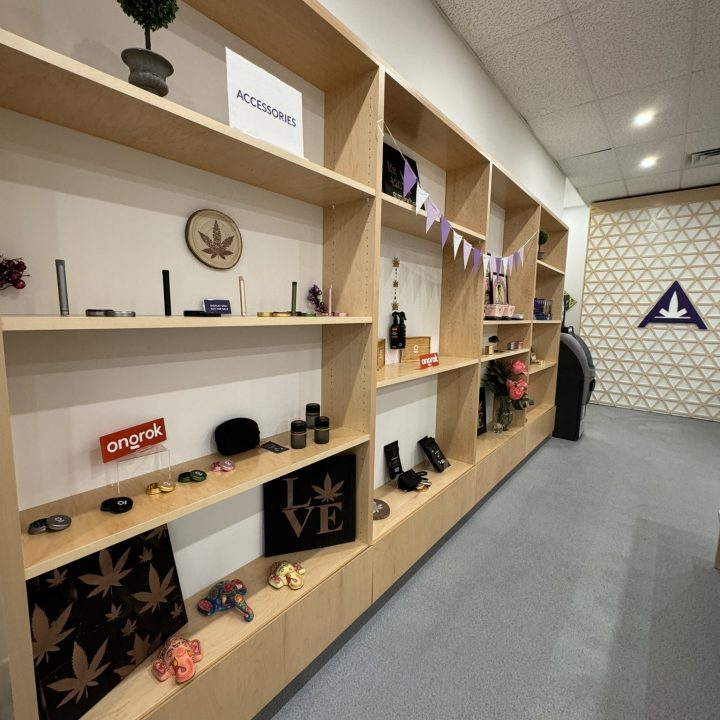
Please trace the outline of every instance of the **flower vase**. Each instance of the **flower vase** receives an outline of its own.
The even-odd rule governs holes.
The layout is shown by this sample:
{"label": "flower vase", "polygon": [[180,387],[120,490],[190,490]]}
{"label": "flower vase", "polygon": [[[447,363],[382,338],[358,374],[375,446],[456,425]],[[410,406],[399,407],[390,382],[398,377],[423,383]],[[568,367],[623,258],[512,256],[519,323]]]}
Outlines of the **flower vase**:
{"label": "flower vase", "polygon": [[501,396],[498,398],[499,402],[496,414],[496,423],[501,426],[503,431],[507,431],[510,427],[513,421],[514,413],[514,408],[512,404],[512,400],[507,396]]}

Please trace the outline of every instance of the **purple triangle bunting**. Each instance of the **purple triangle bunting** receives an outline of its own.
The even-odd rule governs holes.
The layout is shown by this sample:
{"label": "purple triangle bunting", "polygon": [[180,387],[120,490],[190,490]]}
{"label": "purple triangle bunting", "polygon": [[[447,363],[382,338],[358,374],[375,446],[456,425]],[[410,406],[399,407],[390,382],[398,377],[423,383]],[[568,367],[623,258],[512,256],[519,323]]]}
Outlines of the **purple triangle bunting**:
{"label": "purple triangle bunting", "polygon": [[450,232],[452,228],[450,222],[442,215],[440,219],[441,239],[442,247],[443,249],[449,236]]}
{"label": "purple triangle bunting", "polygon": [[480,258],[481,256],[479,248],[473,248],[473,273],[477,272],[480,262]]}
{"label": "purple triangle bunting", "polygon": [[467,241],[463,239],[463,259],[464,267],[467,268],[467,266],[472,247]]}
{"label": "purple triangle bunting", "polygon": [[407,160],[406,159],[404,163],[403,184],[403,197],[407,196],[415,185],[417,183],[418,179]]}
{"label": "purple triangle bunting", "polygon": [[427,206],[426,233],[427,234],[432,226],[437,220],[440,216],[439,210],[432,200],[428,199],[426,204]]}

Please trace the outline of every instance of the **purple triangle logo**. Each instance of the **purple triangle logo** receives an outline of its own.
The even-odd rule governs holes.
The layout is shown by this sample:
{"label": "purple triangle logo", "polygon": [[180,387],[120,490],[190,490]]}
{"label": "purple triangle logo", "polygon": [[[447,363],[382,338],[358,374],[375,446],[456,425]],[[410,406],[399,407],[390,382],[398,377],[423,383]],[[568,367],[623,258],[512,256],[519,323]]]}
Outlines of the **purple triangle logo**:
{"label": "purple triangle logo", "polygon": [[637,327],[643,328],[650,324],[693,324],[702,330],[707,330],[707,327],[687,295],[678,281],[674,281]]}

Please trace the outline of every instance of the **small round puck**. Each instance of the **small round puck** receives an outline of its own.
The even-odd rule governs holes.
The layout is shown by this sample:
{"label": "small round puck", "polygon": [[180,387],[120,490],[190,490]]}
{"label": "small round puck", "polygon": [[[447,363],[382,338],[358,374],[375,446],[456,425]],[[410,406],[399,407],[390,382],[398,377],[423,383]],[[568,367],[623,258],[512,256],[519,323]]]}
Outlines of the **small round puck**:
{"label": "small round puck", "polygon": [[28,529],[28,534],[33,535],[45,533],[47,532],[47,518],[40,518],[30,523]]}
{"label": "small round puck", "polygon": [[174,491],[176,488],[176,483],[171,481],[167,480],[165,481],[161,481],[157,483],[157,486],[160,491],[164,493],[168,493]]}
{"label": "small round puck", "polygon": [[106,310],[105,315],[109,317],[135,317],[136,315],[135,311],[123,310]]}
{"label": "small round puck", "polygon": [[390,509],[389,505],[385,502],[377,499],[373,499],[373,520],[380,520],[384,519],[388,517],[390,513]]}
{"label": "small round puck", "polygon": [[51,531],[59,531],[67,529],[71,523],[71,518],[66,515],[51,515],[46,520],[47,529]]}
{"label": "small round puck", "polygon": [[183,472],[178,475],[177,480],[178,482],[183,483],[187,483],[191,481],[191,476],[190,472]]}
{"label": "small round puck", "polygon": [[85,315],[89,317],[104,317],[108,313],[112,311],[109,309],[86,309]]}
{"label": "small round puck", "polygon": [[190,472],[190,480],[193,482],[200,482],[204,481],[207,477],[207,475],[204,471],[195,469]]}
{"label": "small round puck", "polygon": [[118,514],[129,511],[133,506],[133,501],[130,497],[122,496],[120,497],[108,498],[101,503],[101,511],[110,512]]}
{"label": "small round puck", "polygon": [[157,495],[162,493],[160,492],[162,492],[157,483],[150,483],[146,488],[146,494],[151,495]]}

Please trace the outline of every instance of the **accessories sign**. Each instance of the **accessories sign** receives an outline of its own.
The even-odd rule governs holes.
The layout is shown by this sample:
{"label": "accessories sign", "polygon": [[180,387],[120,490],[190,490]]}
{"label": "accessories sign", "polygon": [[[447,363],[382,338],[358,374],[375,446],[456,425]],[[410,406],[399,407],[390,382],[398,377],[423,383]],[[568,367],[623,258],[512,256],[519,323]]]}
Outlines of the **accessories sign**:
{"label": "accessories sign", "polygon": [[226,47],[227,81],[229,117],[229,125],[298,155],[303,156],[302,99],[302,94],[266,71],[255,65]]}

